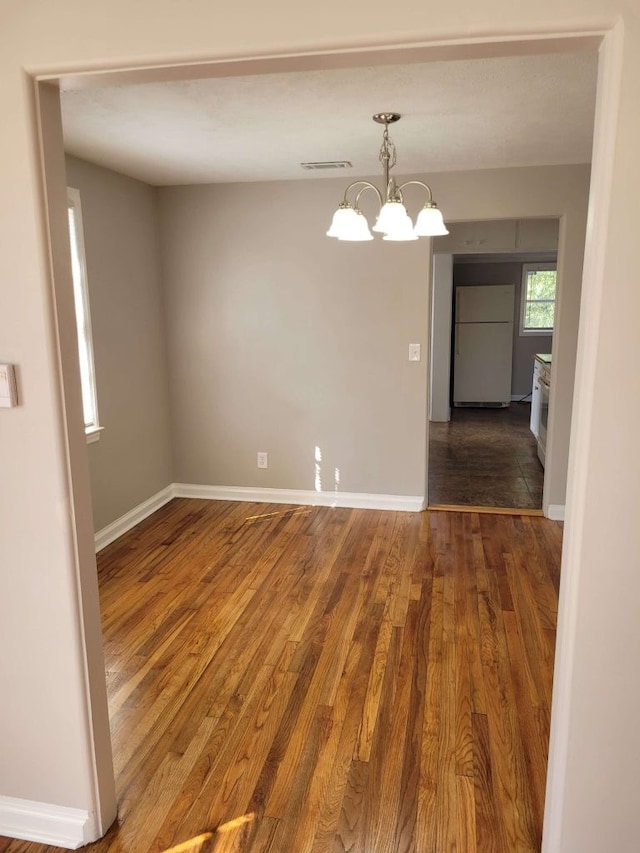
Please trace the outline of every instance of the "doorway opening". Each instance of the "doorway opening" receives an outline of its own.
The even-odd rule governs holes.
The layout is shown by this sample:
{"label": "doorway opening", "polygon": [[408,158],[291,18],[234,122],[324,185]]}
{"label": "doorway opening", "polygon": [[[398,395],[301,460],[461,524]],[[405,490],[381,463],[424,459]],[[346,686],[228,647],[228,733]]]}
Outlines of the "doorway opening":
{"label": "doorway opening", "polygon": [[[545,460],[540,427],[539,387],[534,380],[543,364],[548,377],[552,360],[559,219],[540,219],[453,223],[449,236],[435,240],[432,315],[432,360],[430,405],[428,494],[430,507],[474,508],[542,514]],[[553,296],[549,319],[531,320],[529,281],[534,270],[545,270]]]}
{"label": "doorway opening", "polygon": [[72,453],[75,452],[79,452],[79,449],[74,447],[73,449],[72,447]]}

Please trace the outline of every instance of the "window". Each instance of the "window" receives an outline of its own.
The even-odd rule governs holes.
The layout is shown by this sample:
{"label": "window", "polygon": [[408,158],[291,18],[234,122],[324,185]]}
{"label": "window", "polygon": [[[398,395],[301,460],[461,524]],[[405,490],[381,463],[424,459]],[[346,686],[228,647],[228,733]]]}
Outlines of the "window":
{"label": "window", "polygon": [[555,264],[524,264],[523,268],[520,335],[553,333],[555,312],[556,288],[556,281],[557,273]]}
{"label": "window", "polygon": [[89,442],[98,440],[100,431],[97,402],[94,361],[84,245],[80,196],[78,190],[68,187],[68,218],[70,237],[71,257],[80,369],[85,431]]}

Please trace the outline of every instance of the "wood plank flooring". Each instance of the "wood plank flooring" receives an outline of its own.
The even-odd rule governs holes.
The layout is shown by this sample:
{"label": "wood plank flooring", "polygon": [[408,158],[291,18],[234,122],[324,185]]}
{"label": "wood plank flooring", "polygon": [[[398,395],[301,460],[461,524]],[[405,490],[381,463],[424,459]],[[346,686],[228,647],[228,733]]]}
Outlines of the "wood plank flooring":
{"label": "wood plank flooring", "polygon": [[[105,838],[85,849],[94,853],[227,853],[345,853],[513,853],[540,850],[547,752],[562,527],[543,518],[448,512],[404,513],[215,502],[176,499],[99,554],[99,574],[119,818]],[[52,853],[58,848],[0,839],[0,853]]]}

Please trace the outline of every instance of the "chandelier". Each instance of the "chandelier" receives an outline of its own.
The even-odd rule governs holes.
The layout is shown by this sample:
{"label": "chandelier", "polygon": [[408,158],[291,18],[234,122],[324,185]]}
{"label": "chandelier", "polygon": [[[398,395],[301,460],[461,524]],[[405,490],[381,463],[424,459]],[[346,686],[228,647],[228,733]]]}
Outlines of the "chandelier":
{"label": "chandelier", "polygon": [[[337,208],[327,235],[343,241],[366,241],[374,239],[367,220],[359,206],[360,198],[369,189],[377,195],[380,209],[376,222],[372,230],[383,234],[383,241],[405,241],[416,240],[421,236],[435,236],[448,234],[441,212],[433,200],[431,188],[422,181],[413,180],[397,185],[394,177],[390,177],[390,171],[396,164],[396,148],[389,134],[388,125],[398,121],[401,116],[397,113],[386,112],[373,115],[373,121],[384,125],[383,138],[379,156],[384,172],[385,188],[383,193],[373,184],[367,181],[355,181],[346,188],[343,200]],[[403,191],[410,185],[418,185],[427,191],[428,197],[414,225],[404,205]],[[348,194],[353,190],[351,202]]]}

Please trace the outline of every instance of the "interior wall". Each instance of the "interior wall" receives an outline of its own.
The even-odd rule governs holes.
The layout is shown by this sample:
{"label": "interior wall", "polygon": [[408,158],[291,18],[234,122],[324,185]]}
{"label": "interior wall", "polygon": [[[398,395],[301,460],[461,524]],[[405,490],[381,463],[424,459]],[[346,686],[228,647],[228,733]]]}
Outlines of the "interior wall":
{"label": "interior wall", "polygon": [[[189,483],[314,490],[317,447],[321,453],[321,489],[327,491],[420,496],[424,495],[429,241],[407,244],[338,242],[325,234],[345,187],[344,180],[174,187],[160,189],[163,269],[168,326],[169,370],[176,481]],[[408,343],[421,343],[422,361],[408,362]],[[258,450],[269,453],[269,469],[260,471],[255,463]]]}
{"label": "interior wall", "polygon": [[437,252],[433,257],[431,331],[430,399],[429,420],[440,422],[449,422],[451,415],[450,396],[451,340],[453,305],[453,255]]}
{"label": "interior wall", "polygon": [[[0,358],[17,364],[18,407],[0,410],[0,573],[2,589],[0,608],[0,835],[19,825],[42,833],[56,823],[69,830],[56,806],[76,808],[77,829],[83,842],[92,841],[105,831],[117,813],[105,681],[88,468],[85,443],[67,219],[67,200],[58,92],[55,86],[41,85],[37,96],[42,118],[41,147],[36,155],[36,139],[30,120],[34,113],[35,90],[14,89],[0,72],[0,102],[15,115],[0,163],[3,190],[0,211],[3,250],[0,254]],[[12,251],[18,264],[9,277],[5,264]],[[7,221],[16,227],[15,240],[5,240]],[[27,197],[15,192],[27,186]],[[69,454],[70,444],[80,452]]]}
{"label": "interior wall", "polygon": [[103,430],[98,441],[88,445],[94,518],[96,530],[103,528],[172,482],[166,349],[159,263],[158,225],[155,189],[141,182],[68,155],[66,159],[67,183],[80,191],[92,326],[99,416]]}
{"label": "interior wall", "polygon": [[453,270],[454,287],[490,284],[513,284],[515,289],[514,312],[512,372],[511,395],[520,398],[532,392],[533,363],[536,353],[552,353],[552,335],[520,335],[520,321],[522,290],[522,263],[514,262],[488,262],[464,263],[454,263]]}
{"label": "interior wall", "polygon": [[[96,528],[102,528],[171,482],[171,454],[166,372],[167,367],[159,276],[156,190],[143,183],[72,157],[67,157],[68,182],[81,190],[101,419],[106,428],[101,441],[88,446]],[[179,445],[175,480],[208,484],[310,489],[315,488],[315,446],[324,454],[324,489],[335,490],[335,468],[340,469],[340,490],[393,494],[422,494],[418,477],[397,478],[396,458],[389,448],[404,448],[404,473],[413,471],[402,425],[397,421],[378,436],[387,445],[372,443],[358,460],[347,448],[359,443],[340,426],[340,436],[327,430],[326,422],[337,424],[345,403],[340,394],[326,396],[322,412],[307,398],[297,356],[276,380],[271,371],[261,391],[292,398],[311,431],[322,432],[320,445],[309,434],[304,452],[299,432],[278,406],[265,405],[256,396],[256,379],[245,368],[242,340],[233,336],[220,358],[193,357],[191,328],[178,342],[175,328],[191,304],[185,282],[202,277],[199,252],[182,253],[187,270],[174,258],[184,240],[163,228],[163,263],[175,273],[166,275],[168,305],[173,291],[177,292],[166,318],[172,350],[171,365],[174,433],[186,436]],[[214,331],[220,313],[215,303],[226,289],[229,272],[251,283],[245,299],[236,304],[238,326],[245,327],[256,299],[271,299],[274,324],[250,331],[253,344],[283,364],[288,338],[296,341],[292,326],[306,327],[308,299],[290,300],[291,287],[273,288],[273,282],[281,277],[284,246],[277,226],[260,245],[270,249],[249,259],[245,244],[232,248],[225,231],[224,250],[266,268],[262,283],[243,273],[238,259],[223,269],[218,265],[218,248],[209,235],[220,230],[206,215],[201,237],[216,284],[207,312],[193,311],[192,323]],[[397,259],[398,247],[375,243],[363,259],[363,248],[327,242],[322,225],[332,202],[322,198],[318,210],[319,229],[301,228],[294,240],[315,271],[297,278],[296,291],[330,293],[322,281],[344,275],[351,284],[340,292],[353,298],[341,311],[355,329],[363,324],[360,304],[369,297],[352,285],[375,249]],[[551,350],[550,337],[521,337],[518,332],[519,295],[515,297],[513,394],[522,396],[530,391],[530,363],[535,352]],[[300,200],[293,196],[295,181],[271,185],[241,185],[226,191],[240,201],[239,221],[265,201],[254,193],[266,192],[282,201],[282,212],[268,221],[279,224]],[[522,265],[510,263],[454,264],[455,284],[514,283],[519,294]],[[326,330],[314,323],[319,335],[332,340],[333,369],[362,392],[364,379],[349,363],[349,341],[336,337],[326,306],[318,315],[328,320]],[[197,215],[173,217],[169,211],[178,190],[157,192],[162,201],[163,222],[189,221],[191,242],[198,240],[202,205]],[[381,327],[388,324],[388,306],[380,303],[368,313],[370,336],[382,342]],[[309,358],[319,373],[312,388],[329,387],[330,378],[320,376],[329,366],[320,346]],[[420,394],[409,390],[406,417],[413,424],[420,419]],[[189,188],[179,193],[194,197],[208,194],[210,206],[225,188]],[[265,446],[273,456],[267,473],[255,468],[255,452]],[[393,334],[395,351],[401,353],[411,307]],[[339,249],[338,270],[326,266],[326,248]],[[362,419],[377,393],[356,402],[348,389],[351,405],[360,406]],[[417,296],[426,285],[408,263],[404,277],[417,283]],[[260,430],[244,429],[242,439],[235,426],[236,418],[260,424]],[[373,470],[365,453],[386,459],[386,470]],[[384,294],[385,265],[374,263]],[[424,331],[416,330],[411,339],[422,343],[425,362]],[[244,398],[239,411],[228,400],[240,393]],[[379,363],[376,375],[393,374],[394,370]],[[337,189],[323,181],[324,191],[340,195],[341,181]],[[265,411],[269,411],[270,435],[264,436]],[[393,379],[379,389],[404,387]],[[306,346],[306,336],[295,345],[299,355]],[[210,417],[221,404],[227,415]],[[286,313],[278,307],[279,300],[287,300]],[[181,393],[187,374],[190,392]],[[222,452],[211,453],[211,438]],[[423,374],[410,364],[412,378]],[[296,222],[288,222],[289,233],[295,233]],[[390,410],[399,412],[397,398]],[[219,340],[209,354],[223,346]],[[228,286],[237,294],[236,282]]]}
{"label": "interior wall", "polygon": [[[162,257],[167,323],[172,426],[176,481],[206,485],[314,489],[316,446],[322,452],[323,490],[334,490],[336,467],[340,472],[339,491],[420,496],[424,494],[424,437],[426,433],[428,244],[340,243],[324,235],[344,187],[344,179],[314,182],[286,182],[163,188],[159,189]],[[556,401],[558,423],[569,430],[582,257],[589,176],[588,166],[492,170],[426,176],[450,219],[550,216],[565,210],[577,242],[565,259],[565,310],[563,333],[568,354],[573,341],[574,351],[559,367],[563,392]],[[556,457],[549,456],[550,488],[546,503],[564,504],[568,447],[556,441]],[[408,343],[422,344],[422,362],[408,363]],[[257,470],[256,451],[269,452],[269,470]]]}
{"label": "interior wall", "polygon": [[593,192],[590,205],[582,307],[567,507],[570,519],[565,526],[549,764],[543,850],[596,852],[607,849],[633,851],[637,846],[638,789],[635,780],[635,757],[640,754],[640,731],[635,710],[640,699],[640,684],[629,672],[637,669],[640,647],[638,554],[640,550],[640,458],[637,452],[637,424],[640,417],[640,394],[628,394],[640,348],[636,322],[640,309],[640,291],[634,269],[640,259],[635,210],[640,184],[637,151],[640,144],[640,117],[636,108],[640,95],[640,19],[626,16],[607,39],[602,49],[593,164]]}

